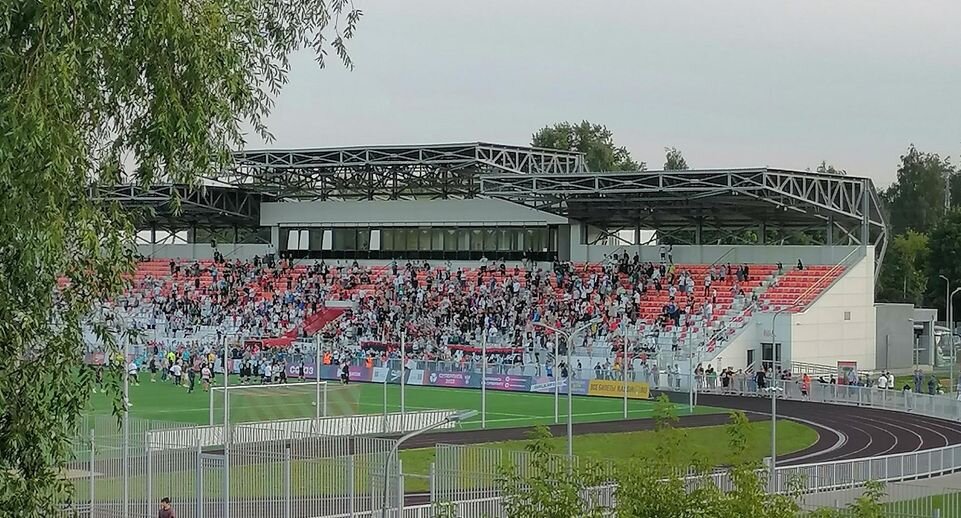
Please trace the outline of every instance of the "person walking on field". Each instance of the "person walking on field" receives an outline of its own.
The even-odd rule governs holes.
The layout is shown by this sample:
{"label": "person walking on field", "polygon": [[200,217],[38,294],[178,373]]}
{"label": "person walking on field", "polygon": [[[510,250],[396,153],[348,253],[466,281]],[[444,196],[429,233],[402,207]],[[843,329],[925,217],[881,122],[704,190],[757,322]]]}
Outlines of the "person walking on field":
{"label": "person walking on field", "polygon": [[201,379],[203,387],[204,392],[208,392],[210,388],[211,382],[211,370],[207,364],[204,364],[201,371]]}

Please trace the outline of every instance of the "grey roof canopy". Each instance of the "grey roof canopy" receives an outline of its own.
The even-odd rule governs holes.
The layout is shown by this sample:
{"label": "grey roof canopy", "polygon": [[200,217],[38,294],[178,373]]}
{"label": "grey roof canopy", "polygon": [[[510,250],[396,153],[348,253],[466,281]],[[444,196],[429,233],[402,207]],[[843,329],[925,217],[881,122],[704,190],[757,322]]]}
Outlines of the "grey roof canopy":
{"label": "grey roof canopy", "polygon": [[[807,244],[874,244],[881,259],[886,245],[886,226],[876,189],[869,178],[767,168],[715,169],[676,171],[595,172],[588,170],[582,153],[477,142],[433,145],[347,147],[291,150],[248,150],[235,153],[236,167],[205,175],[211,185],[199,192],[175,184],[142,189],[124,185],[97,194],[132,207],[152,206],[158,215],[154,223],[212,225],[258,225],[260,201],[307,200],[387,200],[499,198],[594,225],[602,229],[652,228],[677,243],[744,242],[745,229],[753,229],[758,243],[790,242],[802,233]],[[163,208],[175,193],[185,200],[181,215]]]}

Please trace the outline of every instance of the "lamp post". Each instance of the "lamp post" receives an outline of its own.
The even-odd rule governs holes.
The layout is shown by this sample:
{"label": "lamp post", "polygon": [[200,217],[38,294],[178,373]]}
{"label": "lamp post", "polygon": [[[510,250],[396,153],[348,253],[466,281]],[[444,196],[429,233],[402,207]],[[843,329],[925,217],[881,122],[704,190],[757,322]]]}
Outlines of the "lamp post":
{"label": "lamp post", "polygon": [[[770,384],[771,388],[771,450],[770,473],[770,491],[773,493],[776,489],[776,457],[777,453],[776,444],[776,420],[777,380],[776,375],[772,377]],[[779,314],[793,310],[798,304],[797,300],[789,306],[774,312],[771,331],[772,341],[772,369],[777,372],[778,349],[776,339],[776,321]]]}
{"label": "lamp post", "polygon": [[949,331],[948,335],[948,339],[950,350],[950,378],[951,388],[954,388],[954,371],[956,358],[956,354],[954,342],[954,325],[953,300],[956,294],[961,291],[961,287],[957,287],[950,295],[948,301],[948,319],[947,326]]}
{"label": "lamp post", "polygon": [[572,423],[573,419],[572,404],[572,389],[571,376],[572,372],[571,363],[571,354],[574,343],[574,338],[577,334],[590,327],[602,319],[596,318],[585,323],[569,332],[564,331],[555,327],[539,322],[533,322],[532,325],[547,329],[564,336],[567,342],[566,361],[568,369],[568,379],[566,379],[568,400],[567,441],[567,449],[568,457],[573,458],[573,430]]}
{"label": "lamp post", "polygon": [[[949,339],[952,331],[950,329],[952,319],[951,310],[951,283],[949,278],[943,274],[939,274],[939,278],[943,279],[946,283],[945,298],[945,326],[949,328]],[[953,389],[953,379],[950,379],[951,386]],[[952,343],[952,349],[953,347],[953,339],[951,339]]]}
{"label": "lamp post", "polygon": [[128,357],[129,356],[130,324],[124,316],[121,320],[123,326],[120,332],[120,336],[123,341],[123,359],[121,362],[121,369],[123,377],[123,399],[124,403],[122,420],[123,436],[123,509],[124,515],[129,515],[130,508],[129,489],[129,411],[130,407]]}
{"label": "lamp post", "polygon": [[486,317],[485,317],[485,323],[482,330],[481,345],[481,372],[482,376],[481,381],[481,421],[482,429],[486,429],[486,396],[487,374],[487,365],[486,338],[487,334]]}
{"label": "lamp post", "polygon": [[[388,514],[388,502],[389,476],[390,464],[400,445],[410,439],[449,423],[455,423],[464,421],[478,414],[477,410],[466,410],[450,415],[443,420],[432,424],[420,429],[408,433],[399,438],[390,449],[386,458],[383,472],[384,476],[383,493],[381,505],[381,518],[387,518]],[[403,500],[404,496],[402,492],[398,490],[398,517],[403,516]]]}

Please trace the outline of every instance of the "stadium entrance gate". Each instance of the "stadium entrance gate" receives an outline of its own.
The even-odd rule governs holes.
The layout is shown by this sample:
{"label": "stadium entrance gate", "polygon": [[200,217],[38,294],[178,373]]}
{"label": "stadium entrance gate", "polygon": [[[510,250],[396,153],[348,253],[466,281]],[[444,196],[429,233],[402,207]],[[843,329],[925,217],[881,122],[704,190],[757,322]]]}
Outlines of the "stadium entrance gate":
{"label": "stadium entrance gate", "polygon": [[229,477],[225,476],[228,466],[225,455],[221,453],[200,453],[198,457],[196,503],[196,514],[199,518],[228,516],[227,511]]}

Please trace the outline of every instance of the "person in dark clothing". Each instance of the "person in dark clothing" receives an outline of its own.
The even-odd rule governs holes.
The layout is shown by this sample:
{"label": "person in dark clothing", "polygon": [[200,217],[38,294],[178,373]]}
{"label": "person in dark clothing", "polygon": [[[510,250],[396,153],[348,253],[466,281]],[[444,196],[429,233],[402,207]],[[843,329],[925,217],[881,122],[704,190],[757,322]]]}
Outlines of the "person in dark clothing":
{"label": "person in dark clothing", "polygon": [[343,363],[341,370],[341,380],[342,384],[347,385],[349,384],[349,376],[350,378],[349,366],[347,363]]}
{"label": "person in dark clothing", "polygon": [[195,368],[192,367],[187,369],[188,380],[189,382],[188,389],[188,393],[192,393],[195,386],[196,372]]}
{"label": "person in dark clothing", "polygon": [[171,504],[171,501],[169,497],[165,497],[161,499],[158,514],[158,518],[176,518],[176,514]]}
{"label": "person in dark clothing", "polygon": [[759,391],[766,389],[766,374],[764,370],[759,370],[756,375],[756,379],[757,387]]}

